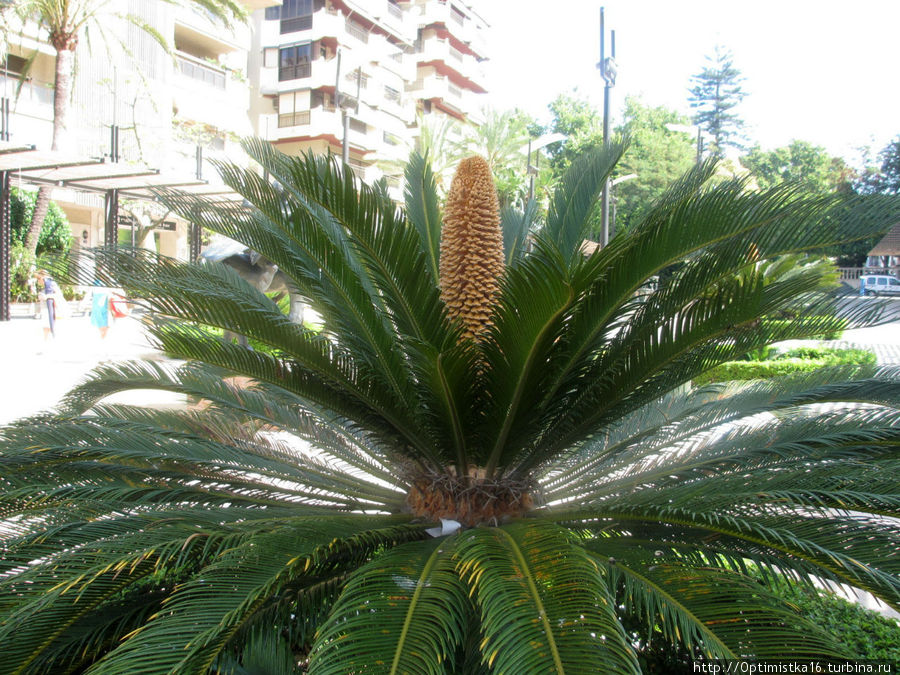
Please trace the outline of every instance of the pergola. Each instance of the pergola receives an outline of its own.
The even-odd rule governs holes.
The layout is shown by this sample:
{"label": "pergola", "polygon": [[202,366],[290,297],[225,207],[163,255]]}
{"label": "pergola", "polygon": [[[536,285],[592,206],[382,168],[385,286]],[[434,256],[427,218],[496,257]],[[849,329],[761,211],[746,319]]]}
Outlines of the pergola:
{"label": "pergola", "polygon": [[[17,185],[50,186],[103,195],[105,204],[104,215],[104,244],[109,247],[116,247],[118,240],[118,214],[120,197],[151,201],[155,198],[154,190],[171,189],[228,201],[241,198],[228,188],[208,184],[201,176],[201,165],[199,151],[196,173],[192,176],[169,174],[150,168],[97,159],[78,157],[54,151],[39,150],[32,146],[23,146],[0,141],[0,321],[8,321],[10,317],[10,186]],[[190,257],[195,261],[200,251],[200,227],[190,224]]]}

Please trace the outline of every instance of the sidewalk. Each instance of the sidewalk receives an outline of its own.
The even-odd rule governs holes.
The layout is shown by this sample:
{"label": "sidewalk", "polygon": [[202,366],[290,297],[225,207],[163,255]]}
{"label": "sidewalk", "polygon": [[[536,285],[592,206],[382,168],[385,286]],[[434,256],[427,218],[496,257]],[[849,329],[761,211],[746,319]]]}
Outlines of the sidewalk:
{"label": "sidewalk", "polygon": [[[57,338],[45,341],[43,335],[43,322],[30,318],[14,318],[8,322],[0,323],[0,425],[50,408],[101,362],[148,358],[159,359],[164,357],[148,345],[139,316],[116,320],[105,340],[100,339],[98,330],[90,324],[87,316],[57,320]],[[138,402],[144,404],[154,403],[171,396],[157,392],[142,391]],[[127,402],[134,403],[136,394],[132,394]]]}

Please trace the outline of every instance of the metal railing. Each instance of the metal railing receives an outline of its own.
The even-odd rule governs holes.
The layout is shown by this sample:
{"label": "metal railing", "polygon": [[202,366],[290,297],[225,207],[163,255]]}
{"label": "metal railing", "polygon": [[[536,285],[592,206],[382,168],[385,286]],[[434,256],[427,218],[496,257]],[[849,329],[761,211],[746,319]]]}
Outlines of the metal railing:
{"label": "metal railing", "polygon": [[0,94],[16,101],[24,101],[45,105],[52,105],[54,97],[52,84],[27,78],[16,95],[21,80],[13,73],[7,74],[0,72]]}
{"label": "metal railing", "polygon": [[181,56],[176,56],[179,71],[185,76],[189,78],[203,83],[218,89],[226,89],[226,76],[224,70],[214,68]]}
{"label": "metal railing", "polygon": [[311,29],[312,27],[313,15],[304,15],[302,16],[281,19],[280,26],[280,34],[283,34],[302,31]]}
{"label": "metal railing", "polygon": [[349,20],[345,22],[346,32],[364,43],[368,43],[369,34],[368,31],[353,22]]}
{"label": "metal railing", "polygon": [[310,111],[306,110],[307,111],[298,111],[290,113],[278,114],[278,127],[280,128],[296,126],[304,126],[310,124]]}
{"label": "metal railing", "polygon": [[306,62],[293,65],[279,67],[278,77],[279,81],[284,81],[298,79],[309,78],[311,75],[311,63]]}
{"label": "metal railing", "polygon": [[462,62],[464,59],[463,53],[451,45],[448,45],[449,53],[450,57],[460,62]]}
{"label": "metal railing", "polygon": [[388,12],[393,16],[398,19],[402,19],[402,9],[397,5],[392,2],[388,2]]}
{"label": "metal railing", "polygon": [[399,91],[389,86],[384,86],[384,96],[387,101],[400,105],[401,101],[401,95]]}

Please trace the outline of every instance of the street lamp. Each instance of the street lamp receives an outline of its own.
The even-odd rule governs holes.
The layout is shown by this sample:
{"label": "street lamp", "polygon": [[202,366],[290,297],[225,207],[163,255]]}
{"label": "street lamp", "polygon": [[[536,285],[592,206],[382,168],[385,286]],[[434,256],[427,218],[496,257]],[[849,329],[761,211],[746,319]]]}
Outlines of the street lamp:
{"label": "street lamp", "polygon": [[685,133],[693,135],[696,131],[697,138],[696,145],[696,162],[699,163],[702,157],[703,145],[703,138],[709,136],[708,132],[703,131],[701,127],[697,126],[672,123],[666,123],[665,126],[668,130],[672,131]]}
{"label": "street lamp", "polygon": [[[610,141],[609,120],[610,96],[611,90],[615,83],[617,72],[617,66],[615,60],[615,30],[611,31],[611,53],[609,58],[605,56],[605,27],[604,8],[600,7],[600,61],[596,64],[605,83],[604,90],[603,135],[604,147],[608,149]],[[609,178],[604,183],[601,200],[602,225],[601,236],[601,246],[605,247],[608,243],[609,237]]]}
{"label": "street lamp", "polygon": [[[560,133],[552,133],[543,135],[535,139],[530,138],[527,144],[520,149],[520,152],[527,153],[526,168],[526,172],[529,177],[529,185],[528,202],[534,198],[535,176],[538,172],[539,154],[536,152],[550,144],[567,140],[567,136]],[[531,162],[532,151],[536,153],[537,158],[535,166]]]}

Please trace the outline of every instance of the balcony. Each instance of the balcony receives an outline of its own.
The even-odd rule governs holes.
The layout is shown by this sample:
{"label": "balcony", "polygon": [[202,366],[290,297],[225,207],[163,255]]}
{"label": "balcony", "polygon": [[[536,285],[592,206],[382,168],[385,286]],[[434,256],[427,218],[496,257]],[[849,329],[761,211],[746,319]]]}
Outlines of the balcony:
{"label": "balcony", "polygon": [[176,61],[178,72],[183,76],[207,86],[224,91],[226,87],[226,80],[227,76],[225,70],[221,68],[217,68],[190,57],[186,55],[176,54]]}
{"label": "balcony", "polygon": [[468,45],[477,55],[486,56],[486,42],[482,30],[478,28],[474,20],[462,14],[448,2],[442,3],[430,2],[413,8],[420,12],[416,19],[418,27],[423,27],[436,24],[442,24],[455,38]]}
{"label": "balcony", "polygon": [[470,115],[476,112],[478,108],[477,94],[464,90],[451,82],[448,78],[440,76],[429,76],[415,82],[408,88],[408,92],[418,99],[440,99],[444,105],[463,115]]}
{"label": "balcony", "polygon": [[176,76],[173,81],[172,96],[179,117],[203,122],[224,130],[240,134],[250,133],[250,125],[248,116],[249,102],[249,90],[246,83],[237,80],[225,69],[205,62],[190,55],[176,52]]}
{"label": "balcony", "polygon": [[417,43],[418,52],[415,57],[418,63],[440,62],[447,68],[451,69],[461,77],[471,82],[474,88],[486,90],[482,66],[478,60],[470,54],[464,52],[454,47],[449,40],[430,37]]}
{"label": "balcony", "polygon": [[241,49],[241,45],[249,43],[249,25],[239,22],[235,22],[232,28],[227,28],[208,11],[195,4],[187,3],[176,5],[175,13],[175,37],[176,45],[188,43],[200,52],[212,57]]}
{"label": "balcony", "polygon": [[[278,114],[274,124],[267,123],[269,131],[267,140],[274,141],[299,136],[312,138],[327,137],[340,141],[343,137],[342,112],[333,106],[321,106],[308,110],[290,112],[282,112]],[[352,146],[369,151],[374,149],[375,141],[374,135],[369,133],[367,124],[352,113],[349,125],[349,140]]]}

